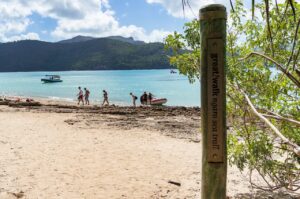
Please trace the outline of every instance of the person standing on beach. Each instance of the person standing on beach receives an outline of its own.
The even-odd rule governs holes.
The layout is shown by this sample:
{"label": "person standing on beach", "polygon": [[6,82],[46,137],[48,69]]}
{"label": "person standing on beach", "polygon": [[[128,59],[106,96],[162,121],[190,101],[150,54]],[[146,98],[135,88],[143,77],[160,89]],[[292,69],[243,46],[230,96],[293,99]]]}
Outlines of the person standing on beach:
{"label": "person standing on beach", "polygon": [[147,100],[148,96],[146,92],[144,92],[144,93],[140,98],[141,104],[143,105],[147,105]]}
{"label": "person standing on beach", "polygon": [[78,99],[78,104],[79,106],[81,101],[83,106],[84,105],[83,94],[83,92],[81,88],[82,87],[78,87],[79,91],[78,95],[77,93]]}
{"label": "person standing on beach", "polygon": [[108,105],[109,105],[108,96],[108,95],[107,91],[103,90],[103,97],[104,99],[102,105],[103,107],[106,102],[107,104]]}
{"label": "person standing on beach", "polygon": [[130,94],[132,98],[133,106],[136,107],[136,100],[138,99],[137,96],[136,96],[131,93]]}
{"label": "person standing on beach", "polygon": [[147,100],[148,103],[146,104],[151,105],[151,101],[152,101],[154,96],[153,95],[153,94],[149,92]]}
{"label": "person standing on beach", "polygon": [[86,88],[84,88],[85,94],[84,93],[85,103],[87,105],[89,105],[89,99],[90,91]]}

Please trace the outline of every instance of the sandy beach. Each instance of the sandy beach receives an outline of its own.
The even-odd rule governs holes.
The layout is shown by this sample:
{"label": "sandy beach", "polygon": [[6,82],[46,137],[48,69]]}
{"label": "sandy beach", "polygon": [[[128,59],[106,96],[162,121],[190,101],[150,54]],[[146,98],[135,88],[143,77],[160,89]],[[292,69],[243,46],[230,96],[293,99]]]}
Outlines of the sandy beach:
{"label": "sandy beach", "polygon": [[[75,105],[55,102],[49,103],[44,101],[42,106],[34,106],[4,105],[0,106],[0,199],[7,199],[23,198],[28,199],[43,198],[52,199],[56,198],[89,199],[99,198],[103,199],[126,198],[173,198],[200,198],[201,168],[201,137],[199,132],[200,120],[200,108],[170,107],[160,107],[156,108],[146,107],[101,107],[92,106],[79,108]],[[235,167],[228,167],[228,197],[233,198],[251,198],[250,193],[253,193],[245,175],[240,173]],[[273,198],[294,198],[286,194],[276,196]],[[258,198],[264,198],[261,194]]]}

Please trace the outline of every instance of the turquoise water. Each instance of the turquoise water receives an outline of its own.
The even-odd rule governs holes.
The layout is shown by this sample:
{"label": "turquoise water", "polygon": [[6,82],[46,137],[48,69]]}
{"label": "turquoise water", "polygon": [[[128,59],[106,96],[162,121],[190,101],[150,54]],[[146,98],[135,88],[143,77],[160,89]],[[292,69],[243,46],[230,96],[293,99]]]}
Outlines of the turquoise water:
{"label": "turquoise water", "polygon": [[[106,89],[109,95],[109,99],[111,103],[119,105],[127,105],[131,104],[131,98],[128,93],[132,92],[139,97],[144,91],[150,92],[159,98],[168,98],[167,106],[200,106],[200,86],[199,82],[192,84],[189,83],[187,77],[177,74],[170,74],[170,70],[123,70],[121,71],[77,71],[55,72],[26,72],[0,73],[0,96],[24,96],[39,97],[72,101],[76,100],[76,95],[78,91],[77,87],[81,86],[82,88],[87,87],[91,92],[90,100],[94,103],[100,103],[102,100],[102,90]],[[63,83],[43,84],[40,80],[45,74],[55,74],[60,75]]]}

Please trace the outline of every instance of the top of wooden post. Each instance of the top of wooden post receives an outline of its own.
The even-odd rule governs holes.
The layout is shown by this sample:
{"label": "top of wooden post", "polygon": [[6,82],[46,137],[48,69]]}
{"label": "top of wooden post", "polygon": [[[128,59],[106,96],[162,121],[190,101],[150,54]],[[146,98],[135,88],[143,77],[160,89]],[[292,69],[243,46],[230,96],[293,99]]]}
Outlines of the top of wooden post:
{"label": "top of wooden post", "polygon": [[212,4],[205,6],[200,9],[200,20],[204,20],[221,19],[227,19],[226,7],[224,5],[220,4]]}

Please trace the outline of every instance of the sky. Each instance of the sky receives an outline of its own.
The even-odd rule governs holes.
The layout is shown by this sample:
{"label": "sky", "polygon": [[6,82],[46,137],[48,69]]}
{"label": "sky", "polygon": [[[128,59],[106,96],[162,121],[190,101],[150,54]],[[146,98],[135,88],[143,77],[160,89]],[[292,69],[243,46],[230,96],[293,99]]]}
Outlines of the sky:
{"label": "sky", "polygon": [[79,35],[97,37],[102,37],[118,35],[148,42],[162,41],[169,34],[175,31],[182,32],[182,28],[185,22],[189,21],[197,17],[199,8],[208,4],[216,3],[220,3],[224,4],[228,7],[229,0],[189,0],[191,8],[187,7],[183,13],[181,0],[0,0],[0,42],[5,42],[29,39],[53,42],[71,38]]}

